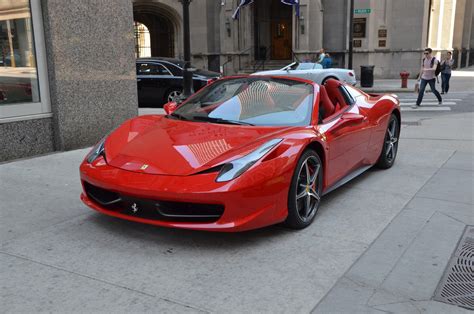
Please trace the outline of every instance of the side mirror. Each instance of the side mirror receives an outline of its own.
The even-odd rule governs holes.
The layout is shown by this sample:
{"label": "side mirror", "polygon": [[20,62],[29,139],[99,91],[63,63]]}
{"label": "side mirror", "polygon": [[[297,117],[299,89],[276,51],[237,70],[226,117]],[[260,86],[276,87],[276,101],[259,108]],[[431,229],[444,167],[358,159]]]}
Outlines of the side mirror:
{"label": "side mirror", "polygon": [[163,107],[166,113],[166,114],[170,114],[174,112],[178,106],[176,102],[169,102],[165,104],[164,107]]}

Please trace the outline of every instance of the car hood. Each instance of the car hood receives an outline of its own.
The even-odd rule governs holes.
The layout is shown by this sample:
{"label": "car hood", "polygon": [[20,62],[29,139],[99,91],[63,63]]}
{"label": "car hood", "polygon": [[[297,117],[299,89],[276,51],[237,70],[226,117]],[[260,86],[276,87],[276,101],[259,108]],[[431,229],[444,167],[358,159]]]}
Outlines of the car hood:
{"label": "car hood", "polygon": [[127,121],[109,135],[105,143],[105,151],[107,163],[112,166],[130,171],[161,175],[185,176],[203,171],[244,155],[250,152],[265,142],[280,135],[289,127],[260,127],[194,122],[170,119],[159,115],[149,115],[135,118]]}

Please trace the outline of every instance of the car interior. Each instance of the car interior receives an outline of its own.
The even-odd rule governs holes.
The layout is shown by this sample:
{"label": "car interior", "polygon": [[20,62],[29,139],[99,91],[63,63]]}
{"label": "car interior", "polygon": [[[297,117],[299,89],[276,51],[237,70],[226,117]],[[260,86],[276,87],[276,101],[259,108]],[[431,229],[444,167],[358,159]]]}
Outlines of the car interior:
{"label": "car interior", "polygon": [[330,79],[325,82],[325,84],[320,86],[320,92],[319,115],[319,123],[325,123],[331,120],[336,117],[352,105],[348,98],[345,94],[343,90],[343,84],[339,81],[332,79]]}

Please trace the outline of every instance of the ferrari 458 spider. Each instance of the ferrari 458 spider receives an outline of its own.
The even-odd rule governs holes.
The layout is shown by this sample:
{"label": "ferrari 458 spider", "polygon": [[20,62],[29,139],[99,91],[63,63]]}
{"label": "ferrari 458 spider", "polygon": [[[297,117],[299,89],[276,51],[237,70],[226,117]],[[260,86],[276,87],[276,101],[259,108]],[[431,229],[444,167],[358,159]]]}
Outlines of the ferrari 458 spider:
{"label": "ferrari 458 spider", "polygon": [[166,115],[145,115],[128,120],[97,144],[87,156],[79,168],[83,190],[81,198],[86,205],[105,214],[138,222],[170,227],[220,231],[241,231],[282,223],[293,228],[304,228],[314,220],[323,196],[373,166],[389,169],[396,159],[401,120],[398,98],[393,95],[370,95],[338,81],[329,79],[324,86],[299,78],[259,76],[221,78],[205,87],[178,106],[172,102],[165,106]]}

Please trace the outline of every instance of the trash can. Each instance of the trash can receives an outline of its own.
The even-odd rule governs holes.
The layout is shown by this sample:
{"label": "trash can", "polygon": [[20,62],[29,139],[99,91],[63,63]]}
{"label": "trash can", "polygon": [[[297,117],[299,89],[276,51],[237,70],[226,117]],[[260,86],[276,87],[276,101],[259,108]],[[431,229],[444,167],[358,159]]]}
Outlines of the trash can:
{"label": "trash can", "polygon": [[364,65],[366,66],[361,66],[361,77],[360,81],[361,87],[373,87],[374,77],[374,67],[376,66],[370,65]]}

